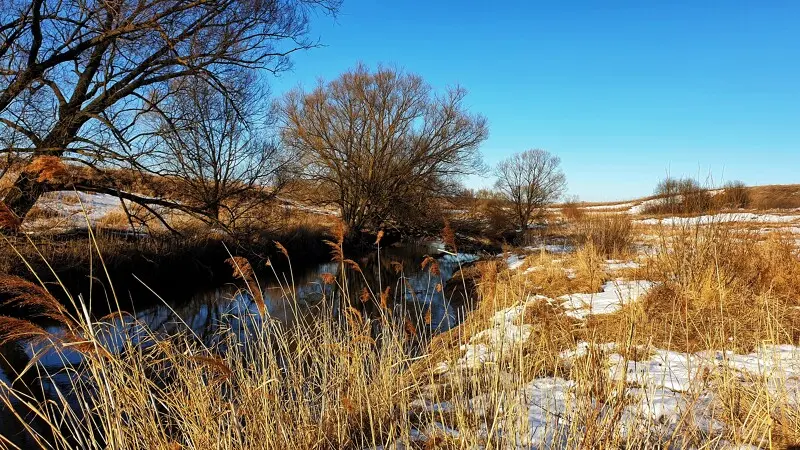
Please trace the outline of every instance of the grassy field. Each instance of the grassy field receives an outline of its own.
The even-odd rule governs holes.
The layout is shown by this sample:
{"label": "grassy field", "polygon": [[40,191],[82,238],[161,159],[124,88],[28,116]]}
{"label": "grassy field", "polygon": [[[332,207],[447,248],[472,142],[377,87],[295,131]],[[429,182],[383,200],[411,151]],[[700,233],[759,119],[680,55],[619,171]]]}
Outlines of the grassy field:
{"label": "grassy field", "polygon": [[[800,264],[794,235],[778,226],[762,233],[738,222],[702,222],[671,225],[642,223],[629,215],[589,212],[574,214],[540,235],[571,243],[560,247],[507,248],[503,255],[482,260],[464,272],[475,282],[479,305],[458,327],[427,340],[423,331],[430,315],[401,316],[388,293],[375,286],[361,293],[348,293],[346,280],[333,276],[320,281],[334,288],[312,317],[300,315],[290,327],[256,315],[243,329],[222,331],[213,345],[203,344],[189,332],[163,337],[131,321],[120,343],[109,344],[109,324],[124,318],[115,314],[99,320],[71,312],[37,286],[6,278],[2,283],[12,302],[34,307],[67,331],[56,335],[29,322],[5,318],[0,323],[5,338],[23,338],[82,354],[82,364],[65,368],[70,384],[55,388],[46,399],[34,389],[3,389],[2,401],[16,421],[4,421],[3,445],[72,448],[499,448],[791,448],[800,444],[800,352]],[[333,305],[357,305],[368,300],[382,307],[368,317],[361,309]],[[249,261],[236,259],[237,275],[248,280]],[[290,281],[284,287],[284,301],[292,305],[297,301]],[[340,263],[350,265],[339,241],[333,252]],[[34,365],[26,376],[56,378]],[[258,285],[246,282],[258,302]],[[80,312],[86,299],[71,298]]]}

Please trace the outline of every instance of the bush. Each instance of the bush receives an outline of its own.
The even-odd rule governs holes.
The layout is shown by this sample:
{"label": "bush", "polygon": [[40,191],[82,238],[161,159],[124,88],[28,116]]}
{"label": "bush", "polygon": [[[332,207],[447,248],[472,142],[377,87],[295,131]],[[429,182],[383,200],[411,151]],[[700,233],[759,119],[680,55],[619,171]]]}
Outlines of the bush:
{"label": "bush", "polygon": [[571,197],[563,203],[561,208],[561,212],[564,217],[569,221],[574,222],[578,221],[584,217],[585,212],[580,206],[580,200],[576,197]]}
{"label": "bush", "polygon": [[751,200],[749,191],[746,185],[740,181],[732,181],[724,184],[724,190],[720,195],[720,205],[729,208],[748,208],[751,204]]}
{"label": "bush", "polygon": [[576,223],[577,240],[583,245],[591,243],[600,254],[607,257],[617,256],[623,254],[628,250],[632,243],[633,236],[632,235],[633,228],[631,220],[627,215],[611,214],[587,214],[581,220]]}
{"label": "bush", "polygon": [[677,179],[668,177],[660,181],[657,185],[654,194],[661,201],[655,202],[643,211],[649,214],[678,214],[701,213],[707,212],[713,209],[714,205],[713,198],[707,189],[703,188],[697,180],[690,178]]}

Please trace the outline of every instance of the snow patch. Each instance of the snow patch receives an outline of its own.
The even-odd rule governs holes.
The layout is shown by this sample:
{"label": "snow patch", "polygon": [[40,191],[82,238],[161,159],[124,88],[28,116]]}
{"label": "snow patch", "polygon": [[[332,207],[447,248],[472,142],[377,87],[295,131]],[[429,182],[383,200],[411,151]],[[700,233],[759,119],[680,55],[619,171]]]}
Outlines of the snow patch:
{"label": "snow patch", "polygon": [[610,260],[605,260],[605,266],[606,270],[615,271],[625,269],[637,269],[641,267],[641,265],[634,261]]}
{"label": "snow patch", "polygon": [[609,314],[620,310],[624,304],[634,301],[647,292],[655,283],[641,280],[629,281],[618,279],[604,283],[602,293],[587,293],[569,294],[558,298],[562,301],[561,306],[566,310],[565,315],[579,319],[584,319],[593,314]]}
{"label": "snow patch", "polygon": [[470,338],[469,343],[461,346],[461,350],[465,352],[456,364],[462,369],[476,369],[487,363],[494,363],[502,361],[507,355],[513,355],[528,338],[532,332],[532,326],[527,324],[517,325],[525,307],[524,305],[518,305],[498,311],[493,317],[490,328],[477,333]]}
{"label": "snow patch", "polygon": [[509,256],[505,260],[509,270],[517,270],[524,264],[525,256],[513,254]]}
{"label": "snow patch", "polygon": [[760,214],[744,212],[739,213],[724,213],[691,217],[669,217],[661,219],[654,218],[637,220],[636,223],[646,225],[686,226],[689,225],[705,225],[719,223],[732,223],[736,222],[753,223],[791,223],[800,220],[800,216],[794,215]]}

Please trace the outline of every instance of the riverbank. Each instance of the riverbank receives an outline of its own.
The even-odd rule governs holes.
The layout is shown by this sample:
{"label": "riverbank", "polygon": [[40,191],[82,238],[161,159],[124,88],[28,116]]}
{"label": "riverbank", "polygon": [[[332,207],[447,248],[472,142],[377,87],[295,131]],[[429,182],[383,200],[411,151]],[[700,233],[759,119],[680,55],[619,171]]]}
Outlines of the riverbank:
{"label": "riverbank", "polygon": [[[85,349],[84,375],[89,386],[102,386],[101,397],[81,414],[94,415],[113,404],[115,409],[96,416],[99,428],[111,431],[110,442],[124,448],[191,446],[223,441],[237,448],[319,447],[360,448],[436,447],[440,448],[575,447],[788,448],[798,440],[800,393],[800,303],[800,264],[794,239],[782,233],[760,234],[725,224],[694,224],[684,227],[644,224],[624,228],[614,219],[595,218],[590,224],[573,224],[572,240],[514,249],[476,263],[444,285],[435,280],[438,266],[428,259],[420,274],[425,290],[409,289],[410,282],[364,274],[370,282],[356,286],[346,280],[362,277],[358,270],[318,277],[331,290],[323,290],[313,315],[290,315],[289,321],[260,320],[257,292],[250,292],[250,316],[259,327],[228,322],[212,344],[196,342],[188,327],[167,336],[148,333],[131,322],[137,342],[154,342],[146,351],[107,354],[91,349],[109,345],[99,324],[73,324],[78,336],[58,337],[59,347]],[[398,300],[425,291],[444,291],[446,300],[456,297],[459,283],[478,295],[475,307],[458,326],[439,333],[429,341],[419,337],[442,320],[427,307],[410,308]],[[287,282],[278,296],[289,311],[295,307],[294,289]],[[360,267],[361,259],[342,255],[334,265]],[[384,266],[399,274],[417,262],[397,265],[386,257]],[[363,309],[340,307],[366,303],[378,305],[367,315]],[[152,409],[151,398],[165,407]],[[119,422],[119,416],[141,419]]]}

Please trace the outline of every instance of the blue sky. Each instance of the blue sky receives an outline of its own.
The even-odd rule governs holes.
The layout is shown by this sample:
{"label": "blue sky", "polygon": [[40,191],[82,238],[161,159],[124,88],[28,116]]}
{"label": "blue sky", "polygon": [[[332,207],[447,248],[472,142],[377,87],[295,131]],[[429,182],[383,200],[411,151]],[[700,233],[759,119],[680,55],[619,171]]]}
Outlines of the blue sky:
{"label": "blue sky", "polygon": [[[438,90],[458,83],[468,90],[468,108],[489,118],[490,136],[480,149],[489,165],[513,153],[530,148],[543,148],[561,157],[571,194],[590,201],[624,199],[647,195],[664,175],[710,177],[716,182],[739,179],[749,184],[800,183],[800,2],[756,1],[584,1],[580,2],[388,1],[345,0],[339,17],[314,16],[311,33],[325,46],[295,56],[293,69],[271,82],[275,96],[295,86],[312,87],[318,78],[331,79],[362,61],[372,68],[382,63],[420,74]],[[472,177],[466,180],[470,187],[490,186],[491,178]]]}

